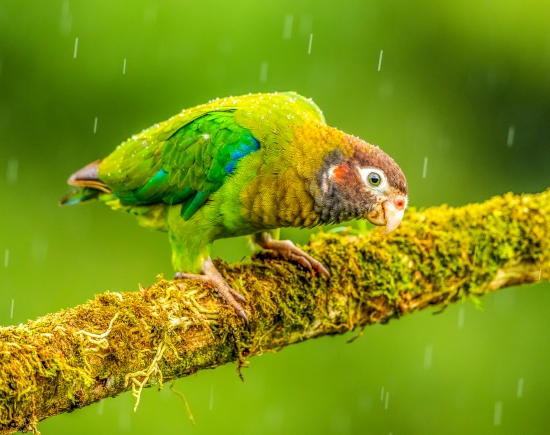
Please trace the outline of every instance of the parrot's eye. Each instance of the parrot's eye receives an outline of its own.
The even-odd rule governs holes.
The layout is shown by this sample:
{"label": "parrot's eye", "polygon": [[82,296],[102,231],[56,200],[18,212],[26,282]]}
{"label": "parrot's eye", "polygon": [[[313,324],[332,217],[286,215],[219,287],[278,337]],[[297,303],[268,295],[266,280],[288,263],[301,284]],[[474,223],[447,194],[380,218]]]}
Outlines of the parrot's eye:
{"label": "parrot's eye", "polygon": [[372,186],[376,186],[380,185],[381,181],[382,180],[380,175],[374,172],[371,172],[367,177],[367,179]]}

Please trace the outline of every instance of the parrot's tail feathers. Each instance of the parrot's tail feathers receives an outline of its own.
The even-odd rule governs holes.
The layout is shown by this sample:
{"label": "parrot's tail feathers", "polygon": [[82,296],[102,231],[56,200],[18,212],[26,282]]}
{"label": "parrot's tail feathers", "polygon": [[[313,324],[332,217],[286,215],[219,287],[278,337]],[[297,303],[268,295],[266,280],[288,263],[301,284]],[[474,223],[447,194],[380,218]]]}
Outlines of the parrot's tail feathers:
{"label": "parrot's tail feathers", "polygon": [[71,205],[97,198],[102,192],[96,189],[88,187],[82,187],[67,195],[62,199],[60,201],[60,205]]}
{"label": "parrot's tail feathers", "polygon": [[102,160],[98,160],[91,163],[83,168],[72,174],[68,180],[69,185],[81,187],[85,187],[102,191],[106,193],[111,193],[111,190],[99,179],[98,174],[98,167]]}
{"label": "parrot's tail feathers", "polygon": [[88,165],[74,173],[68,180],[68,184],[72,186],[76,186],[78,189],[64,197],[60,202],[61,205],[70,205],[98,198],[102,193],[111,193],[111,190],[99,179],[98,172],[98,167],[102,160],[98,160]]}

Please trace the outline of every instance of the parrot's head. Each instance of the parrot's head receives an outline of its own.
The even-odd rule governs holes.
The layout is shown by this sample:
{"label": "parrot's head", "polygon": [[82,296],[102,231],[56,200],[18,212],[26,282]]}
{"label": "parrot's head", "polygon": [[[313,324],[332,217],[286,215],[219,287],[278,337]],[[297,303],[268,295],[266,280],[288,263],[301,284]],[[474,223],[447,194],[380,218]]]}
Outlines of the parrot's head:
{"label": "parrot's head", "polygon": [[320,185],[320,193],[317,197],[316,203],[324,220],[332,222],[339,222],[351,219],[364,218],[376,225],[385,226],[384,233],[388,233],[397,228],[401,221],[408,203],[408,188],[406,179],[400,167],[384,152],[376,147],[355,138],[356,142],[355,151],[349,158],[345,156],[338,150],[331,152],[325,159],[318,178]]}

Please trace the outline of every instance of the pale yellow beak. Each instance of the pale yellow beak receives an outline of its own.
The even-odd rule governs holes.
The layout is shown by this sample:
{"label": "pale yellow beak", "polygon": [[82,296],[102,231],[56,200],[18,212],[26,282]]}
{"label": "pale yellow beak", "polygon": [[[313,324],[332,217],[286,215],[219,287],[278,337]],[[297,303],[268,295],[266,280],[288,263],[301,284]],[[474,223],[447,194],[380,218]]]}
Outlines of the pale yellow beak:
{"label": "pale yellow beak", "polygon": [[397,228],[401,222],[404,215],[405,207],[399,208],[396,206],[394,201],[385,201],[383,204],[384,211],[386,224],[385,228],[383,232],[385,234],[389,233]]}
{"label": "pale yellow beak", "polygon": [[396,229],[402,221],[407,202],[406,197],[399,195],[398,197],[392,200],[387,200],[382,203],[382,207],[379,207],[367,215],[365,217],[373,224],[379,226],[386,226],[382,232],[382,233],[386,234]]}
{"label": "pale yellow beak", "polygon": [[386,220],[384,215],[385,213],[383,209],[383,207],[377,206],[375,209],[368,214],[364,215],[366,219],[373,224],[378,226],[382,226],[386,225]]}

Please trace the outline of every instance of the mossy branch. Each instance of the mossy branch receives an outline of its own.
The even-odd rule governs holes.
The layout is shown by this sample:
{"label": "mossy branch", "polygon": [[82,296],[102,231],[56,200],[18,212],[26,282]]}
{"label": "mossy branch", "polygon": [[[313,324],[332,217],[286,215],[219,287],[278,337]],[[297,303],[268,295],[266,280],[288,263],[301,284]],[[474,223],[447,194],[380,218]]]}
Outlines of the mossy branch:
{"label": "mossy branch", "polygon": [[138,399],[142,388],[236,361],[239,368],[245,365],[247,357],[269,351],[276,351],[290,344],[320,336],[345,333],[357,327],[382,322],[434,305],[442,309],[452,302],[470,298],[477,302],[480,296],[500,288],[550,279],[550,190],[540,194],[516,196],[509,194],[462,208],[436,207],[421,211],[410,210],[399,228],[388,236],[375,231],[361,234],[317,234],[305,250],[329,267],[333,277],[330,281],[318,276],[313,277],[299,266],[272,259],[266,254],[259,254],[249,262],[232,265],[218,262],[217,267],[230,283],[248,299],[246,307],[250,320],[248,326],[215,296],[211,290],[195,282],[160,280],[149,288],[122,294],[107,292],[78,307],[45,316],[23,325],[0,328],[0,433],[35,430],[40,420],[79,408],[132,389]]}

